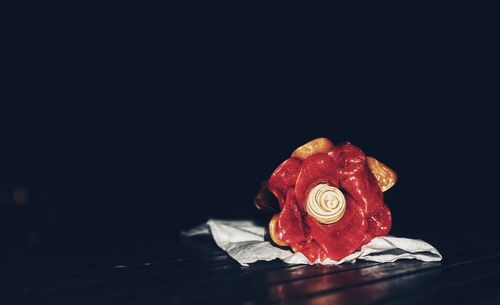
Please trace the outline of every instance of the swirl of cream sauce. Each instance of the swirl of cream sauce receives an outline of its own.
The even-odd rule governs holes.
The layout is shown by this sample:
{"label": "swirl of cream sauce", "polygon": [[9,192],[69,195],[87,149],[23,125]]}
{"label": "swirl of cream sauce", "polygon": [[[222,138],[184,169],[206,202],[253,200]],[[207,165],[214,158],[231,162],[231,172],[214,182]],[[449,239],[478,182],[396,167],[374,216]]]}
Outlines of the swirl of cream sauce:
{"label": "swirl of cream sauce", "polygon": [[343,193],[338,189],[325,183],[321,183],[312,188],[308,195],[306,206],[307,213],[323,224],[331,224],[340,220],[344,215],[346,208],[346,202]]}

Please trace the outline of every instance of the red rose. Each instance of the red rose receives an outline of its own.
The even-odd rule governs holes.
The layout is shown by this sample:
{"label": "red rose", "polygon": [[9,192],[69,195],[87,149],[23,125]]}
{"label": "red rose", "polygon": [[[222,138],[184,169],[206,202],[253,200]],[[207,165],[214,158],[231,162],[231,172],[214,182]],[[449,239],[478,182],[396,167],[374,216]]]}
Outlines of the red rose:
{"label": "red rose", "polygon": [[366,156],[361,149],[349,143],[334,146],[328,139],[321,138],[312,141],[294,151],[291,157],[278,166],[269,179],[268,188],[278,200],[281,210],[270,222],[270,234],[274,242],[280,245],[289,245],[294,251],[303,253],[311,263],[328,258],[338,261],[355,251],[375,237],[386,235],[391,227],[391,214],[384,201],[382,190],[386,190],[394,184],[396,179],[394,172],[374,159]]}

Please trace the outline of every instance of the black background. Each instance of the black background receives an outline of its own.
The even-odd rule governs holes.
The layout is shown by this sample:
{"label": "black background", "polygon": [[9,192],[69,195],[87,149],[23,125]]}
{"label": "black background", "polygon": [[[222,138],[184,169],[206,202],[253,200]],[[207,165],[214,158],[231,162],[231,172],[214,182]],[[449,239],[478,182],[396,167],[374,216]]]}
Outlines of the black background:
{"label": "black background", "polygon": [[[183,22],[155,29],[153,20],[145,29],[113,23],[93,28],[80,24],[69,27],[66,19],[45,27],[12,23],[14,38],[6,76],[0,147],[0,244],[2,255],[9,258],[125,252],[165,245],[180,232],[212,218],[257,218],[260,214],[253,208],[253,198],[260,185],[294,148],[316,137],[327,136],[336,143],[350,141],[398,172],[400,181],[384,195],[393,215],[393,235],[428,238],[435,236],[482,234],[495,236],[498,200],[497,95],[499,78],[495,75],[496,57],[490,38],[482,30],[464,31],[459,23],[452,27],[404,30],[389,24],[384,35],[367,28],[337,30],[330,40],[310,32],[290,34],[234,28],[229,24],[221,24],[215,29]],[[20,205],[13,196],[16,191],[28,190],[28,200]]]}

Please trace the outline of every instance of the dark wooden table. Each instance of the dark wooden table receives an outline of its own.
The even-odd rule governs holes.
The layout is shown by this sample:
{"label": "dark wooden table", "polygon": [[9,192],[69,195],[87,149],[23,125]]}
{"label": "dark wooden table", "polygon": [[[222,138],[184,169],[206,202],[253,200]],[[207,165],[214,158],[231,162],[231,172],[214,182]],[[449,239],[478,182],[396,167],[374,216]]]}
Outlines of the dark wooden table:
{"label": "dark wooden table", "polygon": [[444,259],[438,263],[429,263],[407,260],[383,264],[371,262],[360,262],[338,266],[316,266],[288,265],[278,262],[260,262],[247,267],[240,266],[223,252],[208,237],[181,238],[171,244],[168,248],[156,249],[146,253],[134,253],[102,257],[85,257],[61,260],[45,259],[10,266],[3,264],[0,273],[0,304],[216,304],[431,304],[500,304],[500,242],[463,237],[428,240],[442,252]]}

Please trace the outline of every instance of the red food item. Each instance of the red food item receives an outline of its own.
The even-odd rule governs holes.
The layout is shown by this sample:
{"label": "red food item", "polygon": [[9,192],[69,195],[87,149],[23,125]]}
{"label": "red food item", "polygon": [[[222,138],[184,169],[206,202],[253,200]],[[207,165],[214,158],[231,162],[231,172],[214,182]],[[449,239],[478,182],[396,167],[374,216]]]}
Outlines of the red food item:
{"label": "red food item", "polygon": [[[296,252],[304,254],[311,263],[329,258],[338,261],[355,251],[375,237],[385,235],[389,232],[392,223],[390,211],[384,202],[382,191],[376,179],[367,164],[366,156],[361,149],[349,143],[345,143],[335,146],[326,153],[322,152],[310,154],[302,160],[294,157],[288,159],[278,166],[269,179],[269,190],[275,195],[279,202],[281,211],[278,215],[278,222],[275,228],[274,236],[286,243]],[[310,197],[318,201],[317,205],[322,209],[326,204],[328,211],[336,209],[340,203],[344,208],[340,214],[340,219],[336,218],[333,223],[326,223],[316,216],[308,208]],[[310,195],[312,189],[321,184],[341,191],[341,195],[335,196],[318,194]]]}

